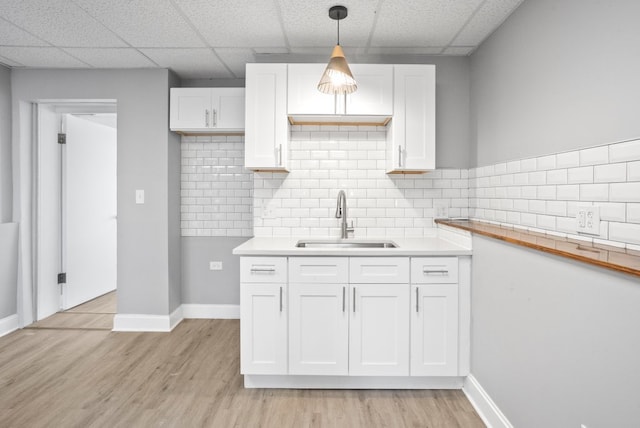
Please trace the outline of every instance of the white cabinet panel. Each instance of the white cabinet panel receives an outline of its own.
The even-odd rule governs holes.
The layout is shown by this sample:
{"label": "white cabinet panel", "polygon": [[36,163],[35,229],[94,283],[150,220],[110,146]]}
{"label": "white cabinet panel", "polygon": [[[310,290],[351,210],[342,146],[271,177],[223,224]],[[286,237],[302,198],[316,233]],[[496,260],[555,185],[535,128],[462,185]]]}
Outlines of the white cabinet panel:
{"label": "white cabinet panel", "polygon": [[242,283],[241,288],[241,374],[287,374],[287,331],[286,284],[270,284]]}
{"label": "white cabinet panel", "polygon": [[208,133],[223,132],[242,132],[244,128],[245,112],[245,88],[171,88],[170,113],[170,129],[175,131]]}
{"label": "white cabinet panel", "polygon": [[438,283],[458,283],[458,257],[417,257],[411,259],[411,282],[415,284]]}
{"label": "white cabinet panel", "polygon": [[287,257],[241,257],[240,262],[240,282],[243,283],[253,282],[258,283],[287,283]]}
{"label": "white cabinet panel", "polygon": [[394,65],[394,115],[388,127],[387,136],[387,172],[416,171],[426,171],[435,169],[435,87],[435,65]]}
{"label": "white cabinet panel", "polygon": [[350,296],[352,300],[350,308],[349,375],[391,376],[409,376],[409,316],[408,311],[409,303],[409,284],[368,284],[352,285]]}
{"label": "white cabinet panel", "polygon": [[306,284],[292,283],[289,287],[290,315],[289,324],[289,373],[304,375],[348,375],[348,307],[347,285],[333,284]]}
{"label": "white cabinet panel", "polygon": [[354,64],[350,66],[359,88],[353,93],[346,96],[346,114],[353,115],[372,115],[391,116],[393,113],[393,65],[371,64]]}
{"label": "white cabinet panel", "polygon": [[409,258],[405,257],[352,257],[350,260],[350,273],[349,282],[365,284],[370,283],[409,283]]}
{"label": "white cabinet panel", "polygon": [[458,376],[458,284],[448,284],[446,285],[412,285],[411,292],[411,376]]}
{"label": "white cabinet panel", "polygon": [[318,91],[317,86],[327,64],[288,64],[288,95],[287,112],[291,115],[312,115],[316,114],[325,115],[335,114],[335,97]]}
{"label": "white cabinet panel", "polygon": [[348,282],[348,259],[345,257],[292,257],[289,263],[289,277],[291,283],[339,283],[343,284]]}
{"label": "white cabinet panel", "polygon": [[288,171],[288,156],[289,124],[287,116],[287,64],[246,64],[246,98],[245,121],[245,167],[253,170]]}

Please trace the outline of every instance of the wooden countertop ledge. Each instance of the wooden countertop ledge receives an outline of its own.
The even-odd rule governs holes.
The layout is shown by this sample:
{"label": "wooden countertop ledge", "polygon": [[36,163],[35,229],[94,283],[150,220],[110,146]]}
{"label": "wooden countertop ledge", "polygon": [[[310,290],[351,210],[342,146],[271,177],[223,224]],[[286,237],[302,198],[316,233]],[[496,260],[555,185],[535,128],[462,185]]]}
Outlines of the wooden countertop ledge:
{"label": "wooden countertop ledge", "polygon": [[606,268],[640,277],[640,251],[637,251],[605,245],[524,230],[511,227],[470,220],[458,220],[436,219],[436,223],[463,230],[526,247]]}

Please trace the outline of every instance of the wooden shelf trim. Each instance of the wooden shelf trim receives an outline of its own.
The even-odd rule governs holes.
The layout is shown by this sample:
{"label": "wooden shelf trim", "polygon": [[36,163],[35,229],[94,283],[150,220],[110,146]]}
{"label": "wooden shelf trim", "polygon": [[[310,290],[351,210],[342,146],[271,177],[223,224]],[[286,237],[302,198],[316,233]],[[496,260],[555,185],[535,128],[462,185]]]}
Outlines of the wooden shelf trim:
{"label": "wooden shelf trim", "polygon": [[470,220],[458,220],[436,219],[436,223],[463,230],[473,233],[541,251],[624,273],[640,277],[640,251],[636,251],[607,245],[595,244],[590,242],[540,233],[504,226]]}

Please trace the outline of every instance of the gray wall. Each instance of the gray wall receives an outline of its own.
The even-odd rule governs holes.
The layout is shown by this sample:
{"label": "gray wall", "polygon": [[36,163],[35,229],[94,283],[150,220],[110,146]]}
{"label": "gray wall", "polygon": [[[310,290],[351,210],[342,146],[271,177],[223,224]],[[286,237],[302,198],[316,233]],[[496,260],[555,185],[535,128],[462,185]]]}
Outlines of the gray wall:
{"label": "gray wall", "polygon": [[0,66],[0,223],[11,221],[12,215],[12,161],[11,138],[11,71],[7,68]]}
{"label": "gray wall", "polygon": [[[181,202],[180,198],[181,184],[181,152],[180,145],[181,139],[179,134],[173,132],[169,132],[168,137],[168,155],[167,159],[168,183],[168,218],[167,231],[169,243],[169,314],[180,306],[182,302],[181,291],[181,278],[182,266],[181,253],[180,208]],[[169,87],[180,87],[180,80],[173,72],[169,72],[169,78],[168,87],[165,89],[167,98],[166,107],[166,120],[169,121]]]}
{"label": "gray wall", "polygon": [[[176,293],[174,284],[180,272],[175,273],[175,260],[179,258],[179,248],[168,249],[170,244],[176,245],[176,238],[169,239],[168,234],[176,220],[168,217],[179,208],[174,172],[169,174],[168,163],[176,161],[178,140],[168,132],[169,71],[164,69],[149,70],[13,70],[13,115],[18,113],[21,102],[48,99],[116,99],[118,112],[118,312],[126,314],[148,314],[167,315],[170,309],[170,296]],[[145,205],[136,205],[134,197],[136,189],[145,189]],[[14,133],[14,144],[20,144],[21,136],[19,131]],[[14,116],[14,124],[29,118]]]}
{"label": "gray wall", "polygon": [[14,223],[0,223],[0,320],[9,316],[17,314],[17,285],[18,263],[18,224]]}
{"label": "gray wall", "polygon": [[473,166],[481,166],[512,159],[553,153],[640,137],[640,121],[638,117],[638,100],[640,96],[640,33],[637,22],[640,11],[640,2],[631,0],[611,2],[599,0],[526,0],[471,57],[472,95],[472,134],[475,138]]}
{"label": "gray wall", "polygon": [[640,381],[640,372],[637,368],[640,351],[640,283],[637,278],[482,237],[473,237],[472,316],[472,357],[471,372],[514,426],[519,428],[556,427],[579,427],[581,423],[589,427],[636,427],[640,418],[640,404],[637,386]]}
{"label": "gray wall", "polygon": [[[245,237],[182,237],[182,261],[183,265],[182,286],[182,296],[184,304],[231,304],[238,305],[240,300],[239,295],[240,274],[239,257],[231,254],[232,249],[249,239]],[[223,261],[223,271],[209,271],[209,261]]]}

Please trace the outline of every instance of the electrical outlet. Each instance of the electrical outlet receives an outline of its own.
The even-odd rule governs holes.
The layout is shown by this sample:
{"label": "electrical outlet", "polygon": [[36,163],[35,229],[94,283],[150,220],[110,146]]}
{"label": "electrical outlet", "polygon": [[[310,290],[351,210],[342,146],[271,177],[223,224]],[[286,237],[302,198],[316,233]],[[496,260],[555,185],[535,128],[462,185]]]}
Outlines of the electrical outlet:
{"label": "electrical outlet", "polygon": [[448,213],[449,205],[447,202],[443,201],[434,201],[434,210],[435,218],[446,218],[448,217]]}
{"label": "electrical outlet", "polygon": [[222,261],[210,261],[209,265],[209,269],[212,270],[221,270],[223,269],[223,265]]}
{"label": "electrical outlet", "polygon": [[577,232],[587,234],[596,235],[600,235],[600,213],[599,206],[591,205],[579,205],[576,216],[576,228]]}

